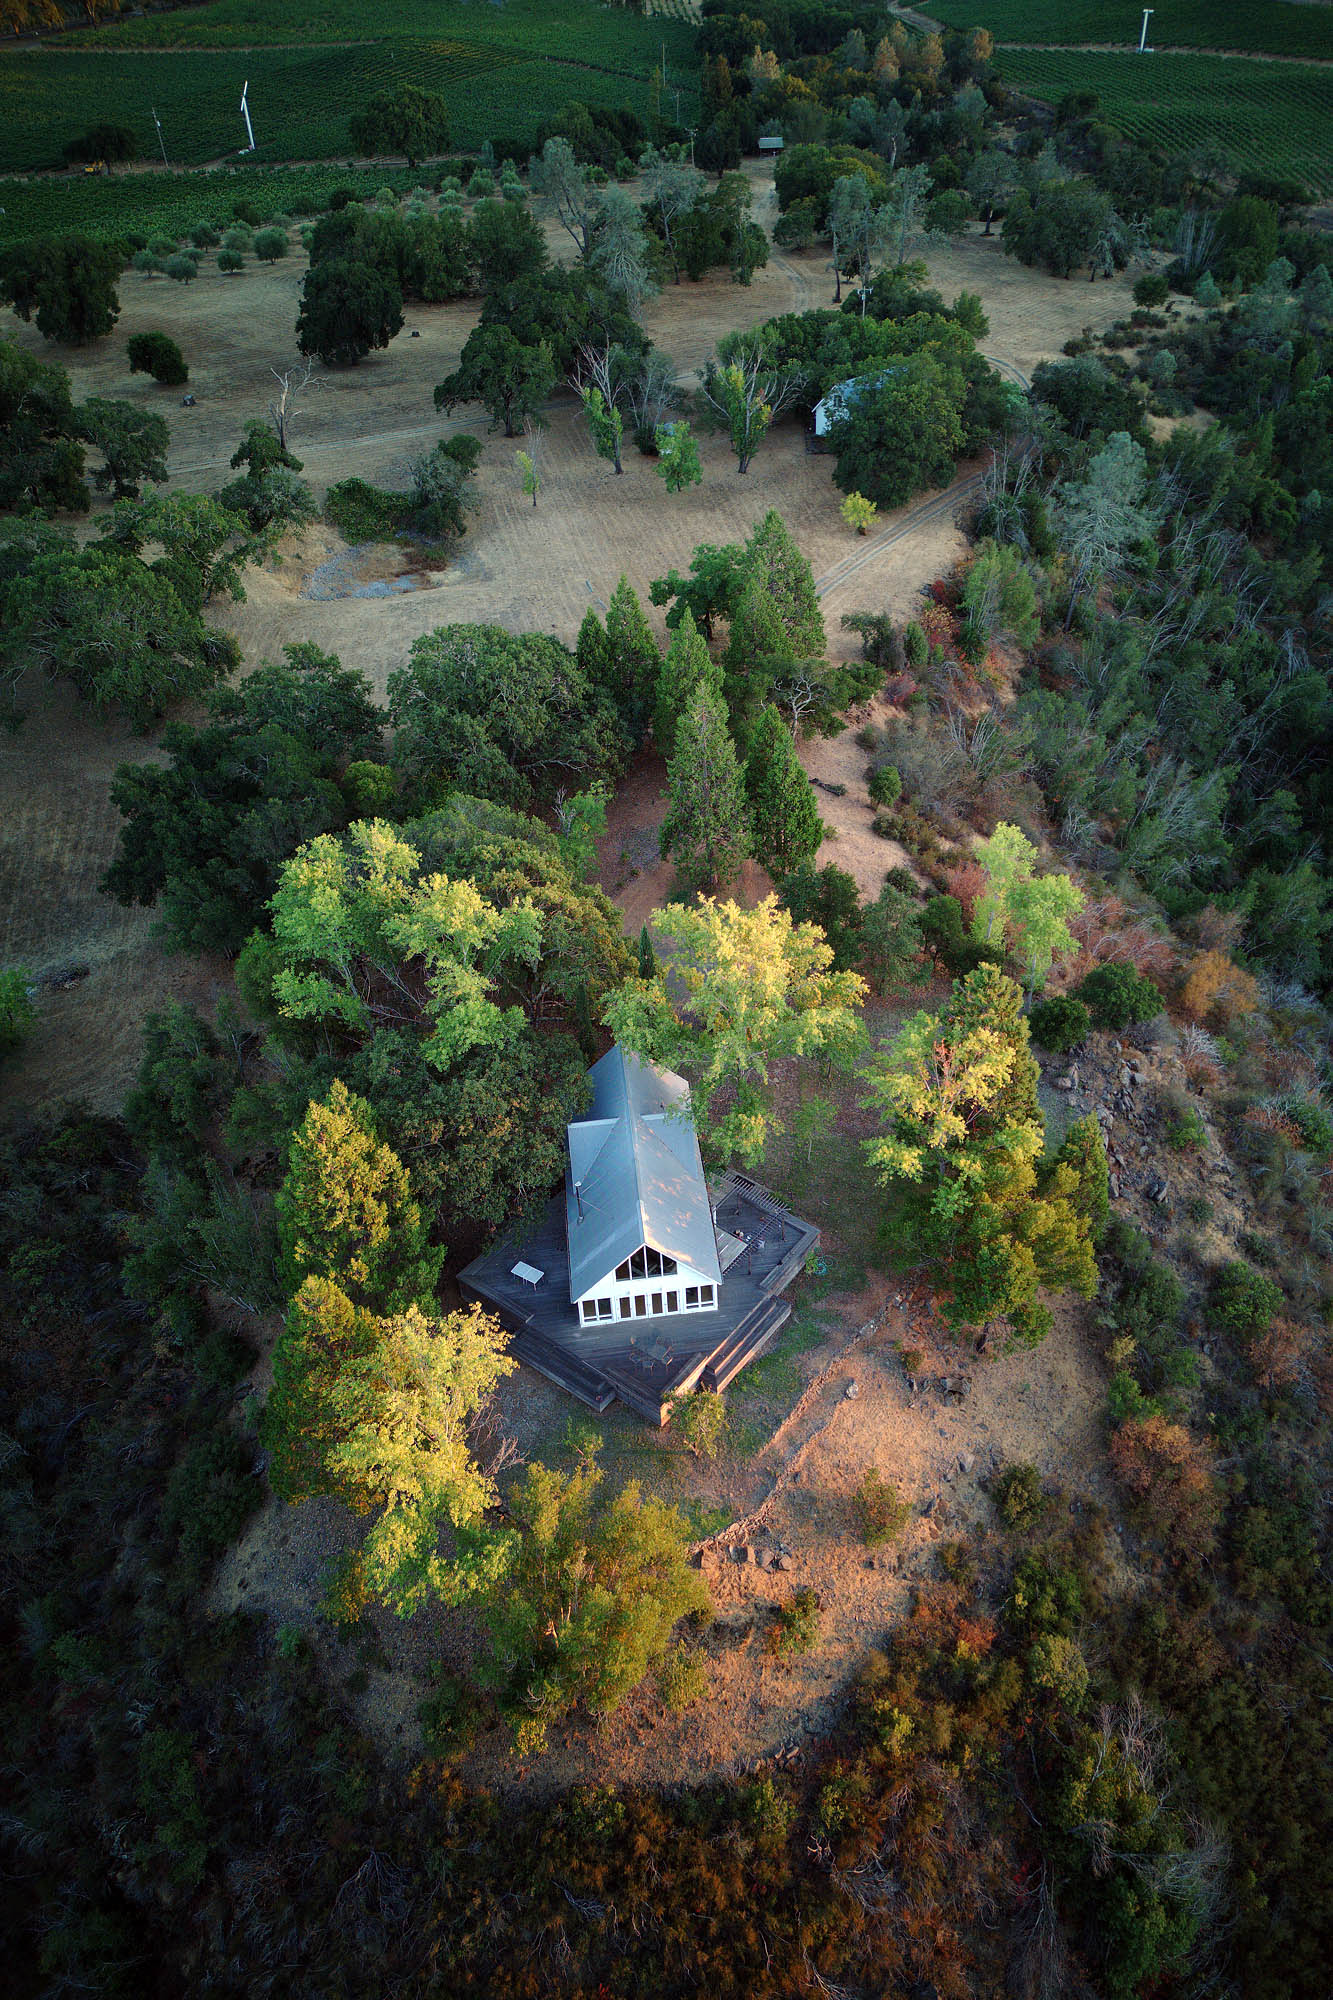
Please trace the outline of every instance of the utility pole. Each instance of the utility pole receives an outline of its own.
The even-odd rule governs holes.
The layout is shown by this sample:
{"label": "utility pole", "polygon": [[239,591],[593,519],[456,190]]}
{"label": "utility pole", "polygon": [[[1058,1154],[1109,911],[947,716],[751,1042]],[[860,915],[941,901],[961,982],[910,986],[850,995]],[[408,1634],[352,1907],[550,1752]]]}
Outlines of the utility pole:
{"label": "utility pole", "polygon": [[160,121],[154,107],[152,107],[152,114],[157,131],[164,164],[164,166],[169,167],[169,163]]}

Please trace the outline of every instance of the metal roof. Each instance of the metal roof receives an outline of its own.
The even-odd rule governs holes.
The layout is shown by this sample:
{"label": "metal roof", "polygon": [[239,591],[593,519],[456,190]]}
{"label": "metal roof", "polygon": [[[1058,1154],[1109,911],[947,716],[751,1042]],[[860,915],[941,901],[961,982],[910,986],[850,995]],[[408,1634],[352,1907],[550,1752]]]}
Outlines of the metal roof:
{"label": "metal roof", "polygon": [[617,1045],[594,1065],[589,1073],[594,1095],[588,1113],[567,1127],[570,1162],[565,1186],[571,1301],[581,1297],[641,1247],[649,1246],[720,1284],[721,1278],[715,1231],[686,1082],[679,1075],[644,1062]]}

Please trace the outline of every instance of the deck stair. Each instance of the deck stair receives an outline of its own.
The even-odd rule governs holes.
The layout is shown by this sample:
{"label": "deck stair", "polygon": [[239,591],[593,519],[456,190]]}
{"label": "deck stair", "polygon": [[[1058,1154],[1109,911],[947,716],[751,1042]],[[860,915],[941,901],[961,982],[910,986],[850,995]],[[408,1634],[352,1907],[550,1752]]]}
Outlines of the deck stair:
{"label": "deck stair", "polygon": [[603,1374],[586,1364],[566,1347],[529,1328],[513,1333],[509,1348],[515,1358],[536,1370],[600,1414],[616,1399],[616,1390]]}
{"label": "deck stair", "polygon": [[784,1299],[772,1298],[756,1304],[730,1335],[710,1357],[700,1377],[701,1387],[720,1393],[730,1384],[746,1365],[765,1351],[791,1314],[791,1305]]}

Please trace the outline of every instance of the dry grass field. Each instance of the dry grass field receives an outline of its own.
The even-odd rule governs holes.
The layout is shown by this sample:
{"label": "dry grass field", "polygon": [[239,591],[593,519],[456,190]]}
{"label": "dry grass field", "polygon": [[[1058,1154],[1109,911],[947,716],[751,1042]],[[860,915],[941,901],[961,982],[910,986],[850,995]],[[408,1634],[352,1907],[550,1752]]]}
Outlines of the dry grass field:
{"label": "dry grass field", "polygon": [[[956,1372],[960,1357],[912,1301],[864,1270],[871,1222],[858,1150],[859,1116],[852,1091],[824,1156],[791,1183],[825,1225],[836,1289],[800,1308],[792,1340],[737,1390],[737,1446],[709,1467],[614,1409],[602,1422],[611,1469],[721,1520],[742,1517],[783,1480],[767,1528],[798,1552],[790,1577],[730,1564],[709,1572],[720,1618],[708,1637],[705,1709],[672,1719],[644,1691],[601,1731],[569,1728],[536,1772],[517,1771],[498,1737],[476,1748],[465,1774],[497,1788],[603,1779],[680,1780],[744,1766],[825,1729],[867,1640],[898,1612],[939,1536],[984,1513],[978,1483],[996,1457],[1028,1456],[1051,1476],[1073,1480],[1101,1392],[1084,1349],[1064,1323],[1038,1357],[987,1365],[965,1406],[909,1391],[899,1349],[920,1351],[919,1374]],[[317,493],[350,474],[391,485],[404,480],[409,459],[448,428],[469,428],[485,439],[469,533],[452,562],[403,595],[312,599],[314,573],[348,553],[333,531],[317,526],[247,578],[248,601],[215,609],[253,665],[296,639],[314,640],[364,671],[379,694],[417,635],[450,621],[485,620],[573,639],[589,603],[604,606],[622,572],[640,591],[704,541],[742,540],[770,506],[780,510],[814,567],[834,653],[848,650],[840,615],[863,608],[908,617],[918,592],[959,556],[970,466],[942,502],[928,494],[858,543],[840,520],[829,460],[809,455],[796,425],[780,424],[742,479],[722,439],[702,437],[703,485],[674,498],[632,449],[619,479],[592,453],[572,397],[556,399],[540,447],[544,486],[535,511],[520,491],[512,441],[486,435],[484,417],[442,425],[430,390],[455,364],[476,308],[415,308],[389,351],[313,381],[292,437]],[[27,688],[23,731],[0,742],[0,962],[27,964],[42,982],[35,1034],[0,1084],[10,1103],[78,1098],[114,1110],[136,1070],[144,1014],[174,998],[209,1004],[227,982],[227,963],[167,957],[153,939],[151,912],[126,911],[97,892],[119,830],[106,787],[120,761],[157,755],[152,742],[85,713],[62,688]],[[210,266],[191,287],[126,275],[117,335],[86,352],[51,350],[21,324],[3,331],[69,368],[76,396],[112,395],[163,411],[172,427],[171,483],[196,491],[223,485],[244,423],[265,413],[274,369],[290,365],[303,257],[227,279]],[[346,1523],[324,1502],[286,1510],[271,1500],[220,1569],[214,1600],[316,1628],[326,1670],[386,1749],[413,1752],[429,1663],[467,1640],[440,1620],[382,1621],[374,1645],[352,1657],[316,1619],[323,1565],[345,1540]],[[978,291],[992,322],[986,352],[1022,377],[1090,320],[1102,325],[1127,309],[1129,284],[1069,285],[1017,266],[976,233],[931,257],[931,279],[947,296]],[[666,290],[644,313],[648,332],[688,379],[730,327],[829,302],[830,277],[820,257],[776,257],[745,291],[721,279]],[[656,859],[665,772],[640,759],[613,804],[600,867],[632,933],[671,890],[671,870]],[[848,732],[804,747],[811,774],[846,794],[819,793],[832,836],[823,849],[871,895],[902,852],[871,835],[863,755]],[[872,1464],[917,1507],[896,1567],[873,1566],[851,1529],[850,1495]],[[550,1455],[584,1414],[526,1369],[505,1389],[506,1413],[524,1449]],[[763,1648],[769,1601],[809,1582],[828,1607],[818,1650],[784,1665]],[[173,334],[189,359],[195,407],[127,372],[125,339],[153,326]],[[357,559],[360,577],[390,577],[412,558],[385,548]],[[771,886],[751,863],[734,892],[751,903]],[[756,213],[774,219],[768,175],[756,169]]]}
{"label": "dry grass field", "polygon": [[[834,650],[845,646],[840,614],[865,607],[906,615],[916,592],[954,560],[963,543],[948,509],[896,540],[890,517],[859,547],[840,520],[828,460],[809,456],[796,426],[779,425],[743,479],[720,438],[703,438],[704,485],[669,497],[650,463],[629,452],[621,479],[592,454],[571,398],[557,399],[541,446],[544,486],[536,511],[521,495],[512,442],[485,434],[485,419],[468,411],[451,427],[436,418],[430,391],[455,364],[476,308],[413,308],[400,338],[356,369],[319,374],[293,434],[316,492],[351,474],[390,484],[404,476],[408,459],[449,428],[471,428],[487,440],[477,483],[478,508],[458,557],[432,588],[389,597],[312,601],[301,595],[313,569],[342,546],[321,529],[248,578],[248,602],[217,609],[254,664],[297,638],[313,639],[363,669],[379,692],[417,635],[441,623],[484,619],[572,638],[589,603],[604,603],[623,571],[640,590],[702,542],[743,538],[770,505],[781,510],[820,578],[854,555],[856,568],[828,588],[823,604]],[[225,969],[166,960],[152,940],[151,913],[126,911],[98,895],[96,882],[114,850],[118,824],[105,788],[119,761],[154,754],[151,743],[82,713],[62,690],[24,689],[28,720],[18,737],[0,743],[0,958],[26,964],[44,981],[76,964],[90,971],[64,990],[42,989],[36,1035],[0,1084],[7,1099],[32,1102],[74,1095],[111,1109],[133,1074],[142,1017],[170,996],[207,995]],[[274,385],[270,371],[294,360],[292,331],[306,261],[300,255],[229,278],[208,264],[190,287],[127,273],[116,335],[86,351],[50,348],[31,327],[8,320],[3,333],[69,368],[76,396],[113,395],[163,412],[172,428],[171,484],[206,491],[231,477],[228,461],[246,421],[263,415]],[[997,241],[974,233],[930,257],[931,280],[950,298],[963,288],[979,292],[992,321],[986,352],[1023,375],[1090,319],[1102,324],[1126,310],[1129,285],[1064,283],[1006,260]],[[730,327],[827,302],[832,289],[823,258],[777,256],[746,290],[720,278],[668,288],[644,313],[649,334],[688,376]],[[187,353],[195,408],[128,371],[124,343],[136,330],[164,328]],[[824,800],[841,839],[835,854],[869,890],[896,856],[870,837],[864,799]],[[831,782],[845,781],[846,742],[811,745],[812,768]],[[770,224],[775,213],[767,171],[756,166],[756,214]]]}

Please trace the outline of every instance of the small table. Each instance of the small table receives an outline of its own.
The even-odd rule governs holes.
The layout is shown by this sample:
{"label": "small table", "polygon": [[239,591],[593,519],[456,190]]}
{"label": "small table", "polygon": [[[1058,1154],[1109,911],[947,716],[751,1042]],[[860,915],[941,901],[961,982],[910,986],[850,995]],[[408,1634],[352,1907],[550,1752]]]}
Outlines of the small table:
{"label": "small table", "polygon": [[543,1271],[525,1262],[520,1261],[511,1268],[511,1274],[535,1288],[541,1283],[545,1275]]}

